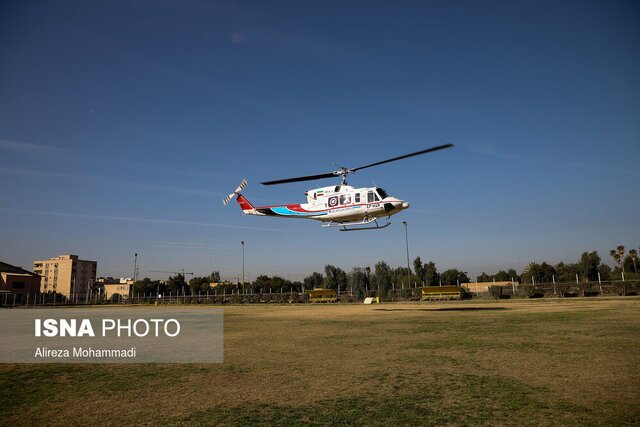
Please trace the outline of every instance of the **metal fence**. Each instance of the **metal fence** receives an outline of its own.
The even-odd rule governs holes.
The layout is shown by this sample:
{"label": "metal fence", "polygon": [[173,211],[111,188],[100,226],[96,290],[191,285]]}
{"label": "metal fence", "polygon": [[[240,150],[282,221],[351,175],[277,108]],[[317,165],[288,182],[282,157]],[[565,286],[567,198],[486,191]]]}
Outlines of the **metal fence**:
{"label": "metal fence", "polygon": [[[139,304],[167,305],[180,304],[227,304],[310,303],[308,293],[295,291],[291,288],[287,291],[253,293],[253,291],[212,291],[196,295],[184,294],[140,294],[118,298],[106,298],[102,295],[80,296],[70,299],[57,294],[18,295],[8,292],[0,293],[0,307],[26,307]],[[555,298],[613,296],[631,296],[640,294],[640,280],[617,281],[557,283],[519,284],[500,286],[500,291],[493,294],[489,292],[472,293],[468,291],[465,292],[467,298]],[[337,297],[339,303],[357,303],[368,297],[381,297],[383,301],[419,301],[421,296],[420,288],[396,288],[392,286],[389,290],[370,290],[359,293],[352,289],[339,291]]]}

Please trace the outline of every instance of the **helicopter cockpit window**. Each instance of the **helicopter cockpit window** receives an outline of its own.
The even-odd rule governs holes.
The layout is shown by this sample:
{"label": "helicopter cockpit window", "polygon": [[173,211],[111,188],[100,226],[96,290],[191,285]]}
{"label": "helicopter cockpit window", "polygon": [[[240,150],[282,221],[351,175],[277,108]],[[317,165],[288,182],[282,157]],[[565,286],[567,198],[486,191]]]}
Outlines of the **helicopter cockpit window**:
{"label": "helicopter cockpit window", "polygon": [[368,203],[372,203],[380,200],[377,195],[373,191],[369,191],[367,196],[368,202]]}
{"label": "helicopter cockpit window", "polygon": [[341,195],[340,198],[340,204],[342,205],[346,205],[351,204],[351,195]]}
{"label": "helicopter cockpit window", "polygon": [[383,189],[378,187],[377,189],[376,187],[377,192],[381,198],[382,199],[383,199],[389,196],[387,194]]}

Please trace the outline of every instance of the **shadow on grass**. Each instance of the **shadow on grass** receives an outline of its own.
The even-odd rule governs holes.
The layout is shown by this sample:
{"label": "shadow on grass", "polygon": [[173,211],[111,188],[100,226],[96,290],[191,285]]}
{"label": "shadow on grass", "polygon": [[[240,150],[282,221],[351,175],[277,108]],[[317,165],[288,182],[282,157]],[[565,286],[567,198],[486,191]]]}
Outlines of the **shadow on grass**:
{"label": "shadow on grass", "polygon": [[399,311],[485,311],[506,310],[510,310],[510,308],[504,307],[436,307],[432,308],[379,308],[373,309],[379,311],[388,311],[392,312]]}

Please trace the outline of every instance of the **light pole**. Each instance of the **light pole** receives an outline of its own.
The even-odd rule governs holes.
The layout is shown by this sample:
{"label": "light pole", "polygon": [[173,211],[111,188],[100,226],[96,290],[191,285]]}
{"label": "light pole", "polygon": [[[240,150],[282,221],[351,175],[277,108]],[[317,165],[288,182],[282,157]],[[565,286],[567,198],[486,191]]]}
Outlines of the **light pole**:
{"label": "light pole", "polygon": [[402,221],[405,228],[405,239],[406,245],[407,265],[407,279],[408,277],[407,283],[410,288],[410,276],[411,272],[410,267],[409,253],[408,238],[408,225],[406,221]]}
{"label": "light pole", "polygon": [[134,270],[133,275],[134,283],[137,279],[137,258],[138,254],[136,252],[134,255]]}
{"label": "light pole", "polygon": [[245,272],[245,267],[244,248],[244,241],[241,241],[242,249],[242,280],[243,294],[245,290],[244,288]]}

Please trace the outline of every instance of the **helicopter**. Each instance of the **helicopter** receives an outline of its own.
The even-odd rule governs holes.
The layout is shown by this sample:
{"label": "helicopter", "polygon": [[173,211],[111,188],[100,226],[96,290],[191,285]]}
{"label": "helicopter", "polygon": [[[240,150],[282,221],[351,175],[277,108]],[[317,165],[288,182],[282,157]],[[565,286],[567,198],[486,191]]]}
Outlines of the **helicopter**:
{"label": "helicopter", "polygon": [[346,176],[363,169],[436,151],[453,147],[453,144],[446,144],[354,168],[349,168],[337,165],[341,169],[326,173],[262,182],[261,184],[267,186],[337,177],[341,177],[341,183],[337,185],[318,188],[305,192],[307,203],[255,207],[241,193],[247,186],[247,181],[243,180],[233,193],[229,194],[222,202],[226,206],[235,196],[241,209],[245,215],[271,216],[273,217],[310,219],[322,222],[324,227],[339,227],[340,231],[351,231],[381,229],[388,227],[392,222],[380,225],[378,219],[391,216],[409,208],[410,204],[406,201],[388,195],[385,190],[380,187],[355,188],[347,184]]}

